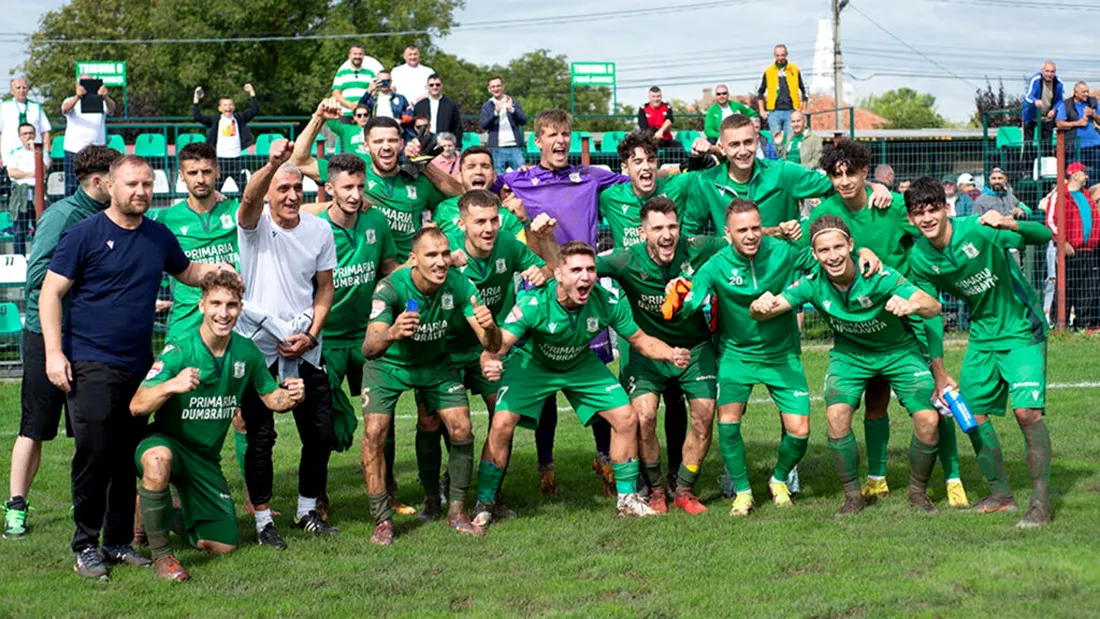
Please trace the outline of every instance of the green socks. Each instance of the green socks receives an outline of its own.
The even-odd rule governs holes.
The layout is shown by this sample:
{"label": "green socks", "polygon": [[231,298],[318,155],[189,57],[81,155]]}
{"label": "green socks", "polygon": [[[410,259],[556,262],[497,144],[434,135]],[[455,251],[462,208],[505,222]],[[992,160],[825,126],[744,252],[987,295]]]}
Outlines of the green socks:
{"label": "green socks", "polygon": [[990,487],[991,493],[996,494],[1011,494],[1004,465],[1001,446],[996,432],[991,421],[987,420],[969,435],[980,467]]}
{"label": "green socks", "polygon": [[465,497],[472,477],[474,450],[474,440],[472,436],[464,440],[452,439],[448,467],[450,475],[449,500],[461,504],[465,501]]}
{"label": "green socks", "polygon": [[887,459],[889,438],[890,434],[889,417],[885,416],[880,418],[869,419],[865,417],[864,422],[865,438],[867,451],[868,475],[872,477],[885,477],[887,468]]}
{"label": "green socks", "polygon": [[170,491],[166,488],[160,491],[150,491],[139,485],[140,509],[150,549],[154,560],[170,554],[169,541],[169,535],[173,513],[172,501]]}
{"label": "green socks", "polygon": [[859,453],[858,444],[853,433],[849,432],[846,436],[838,439],[830,437],[828,441],[828,446],[833,455],[837,473],[846,494],[860,492],[859,473]]}
{"label": "green socks", "polygon": [[798,437],[784,431],[780,444],[777,461],[773,475],[773,481],[785,483],[791,470],[802,460],[808,450],[808,436]]}
{"label": "green socks", "polygon": [[503,479],[504,471],[491,462],[483,460],[479,464],[478,474],[477,497],[478,502],[495,503],[499,487]]}
{"label": "green socks", "polygon": [[677,488],[685,489],[690,491],[694,491],[694,485],[697,479],[699,473],[700,467],[695,465],[689,465],[681,463],[677,474],[676,483]]}
{"label": "green socks", "polygon": [[945,481],[959,480],[959,466],[956,431],[956,425],[952,418],[941,415],[938,424],[939,441],[938,446],[938,454],[944,473]]}
{"label": "green socks", "polygon": [[910,486],[919,488],[922,490],[926,489],[937,458],[937,454],[941,453],[937,445],[929,445],[919,440],[915,434],[911,438],[909,450],[910,466]]}
{"label": "green socks", "polygon": [[433,432],[429,432],[421,429],[418,424],[415,435],[415,449],[418,473],[421,484],[424,490],[425,496],[440,496],[440,473],[442,462],[442,453],[441,440],[442,428]]}
{"label": "green socks", "polygon": [[393,513],[387,492],[376,495],[368,494],[368,498],[372,517],[377,525],[393,518]]}
{"label": "green socks", "polygon": [[749,483],[745,447],[741,434],[741,422],[728,423],[718,422],[718,430],[720,453],[726,468],[733,480],[736,493],[749,492],[751,488]]}
{"label": "green socks", "polygon": [[664,478],[662,471],[660,459],[653,462],[649,462],[643,463],[643,467],[641,473],[644,479],[651,490],[664,489]]}
{"label": "green socks", "polygon": [[613,463],[612,466],[614,473],[617,492],[619,496],[635,493],[637,480],[639,473],[639,465],[636,459],[631,459],[623,463]]}
{"label": "green socks", "polygon": [[1035,423],[1022,428],[1026,444],[1026,454],[1033,487],[1032,503],[1038,502],[1046,505],[1050,505],[1050,486],[1052,451],[1051,437],[1043,419]]}

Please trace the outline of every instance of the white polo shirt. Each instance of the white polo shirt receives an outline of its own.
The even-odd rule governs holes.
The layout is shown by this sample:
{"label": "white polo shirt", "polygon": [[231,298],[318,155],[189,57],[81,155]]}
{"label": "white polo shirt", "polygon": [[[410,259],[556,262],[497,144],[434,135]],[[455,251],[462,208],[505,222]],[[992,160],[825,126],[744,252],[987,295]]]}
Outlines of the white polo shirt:
{"label": "white polo shirt", "polygon": [[69,153],[77,153],[88,145],[106,145],[106,118],[109,113],[105,101],[103,108],[103,113],[92,113],[86,114],[82,112],[82,103],[79,99],[65,116],[67,121],[64,140],[64,150]]}
{"label": "white polo shirt", "polygon": [[436,72],[432,69],[422,64],[412,68],[406,63],[393,68],[391,72],[392,85],[394,91],[405,96],[409,103],[413,104],[420,99],[428,95],[426,83],[429,76]]}

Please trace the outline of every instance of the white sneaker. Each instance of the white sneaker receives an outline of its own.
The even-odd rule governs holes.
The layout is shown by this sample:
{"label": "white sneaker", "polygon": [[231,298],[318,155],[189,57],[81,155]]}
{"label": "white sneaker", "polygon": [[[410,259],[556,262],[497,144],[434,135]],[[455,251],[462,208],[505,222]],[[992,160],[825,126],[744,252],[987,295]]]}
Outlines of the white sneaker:
{"label": "white sneaker", "polygon": [[655,516],[658,514],[636,493],[632,493],[621,496],[618,500],[617,512],[620,517],[646,517]]}

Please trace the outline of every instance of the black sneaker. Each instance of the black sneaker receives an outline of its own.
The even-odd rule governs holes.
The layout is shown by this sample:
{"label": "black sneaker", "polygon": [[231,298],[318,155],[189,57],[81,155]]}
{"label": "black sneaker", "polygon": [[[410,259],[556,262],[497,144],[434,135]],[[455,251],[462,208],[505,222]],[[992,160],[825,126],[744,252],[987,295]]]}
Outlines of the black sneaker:
{"label": "black sneaker", "polygon": [[76,562],[74,566],[74,571],[83,577],[104,580],[109,580],[107,568],[97,548],[89,546],[75,553]]}
{"label": "black sneaker", "polygon": [[297,528],[313,534],[316,536],[326,536],[338,534],[338,529],[330,525],[324,520],[319,512],[315,510],[310,510],[307,515],[297,521],[295,525]]}
{"label": "black sneaker", "polygon": [[137,567],[151,567],[153,562],[136,551],[128,544],[108,547],[103,547],[103,562],[111,566],[119,565],[124,563],[130,566]]}
{"label": "black sneaker", "polygon": [[862,511],[865,506],[865,502],[860,491],[849,493],[845,492],[845,497],[843,505],[836,512],[836,516],[847,516],[855,514]]}
{"label": "black sneaker", "polygon": [[279,533],[274,523],[269,521],[258,534],[258,545],[271,547],[277,550],[287,550],[287,545]]}
{"label": "black sneaker", "polygon": [[419,515],[420,519],[425,522],[438,520],[442,516],[441,499],[437,497],[426,496],[424,500],[424,505],[422,510]]}

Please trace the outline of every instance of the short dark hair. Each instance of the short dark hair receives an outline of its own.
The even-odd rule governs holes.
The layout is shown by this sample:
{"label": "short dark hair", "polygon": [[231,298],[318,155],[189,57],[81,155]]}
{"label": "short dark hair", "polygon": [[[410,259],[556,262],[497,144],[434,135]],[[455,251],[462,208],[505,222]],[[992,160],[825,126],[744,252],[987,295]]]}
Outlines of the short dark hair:
{"label": "short dark hair", "polygon": [[448,240],[445,233],[438,227],[434,225],[429,225],[420,227],[413,235],[411,242],[411,246],[414,251],[423,239],[430,236],[431,237],[441,238],[445,241]]}
{"label": "short dark hair", "polygon": [[733,214],[755,211],[759,212],[759,207],[754,201],[740,198],[735,198],[727,205],[725,218],[728,219]]}
{"label": "short dark hair", "polygon": [[946,207],[946,195],[943,183],[929,176],[923,176],[914,180],[904,194],[907,212],[913,212],[931,205],[937,209]]}
{"label": "short dark hair", "polygon": [[571,130],[572,117],[569,113],[562,109],[556,108],[552,108],[539,113],[536,117],[534,123],[534,129],[536,137],[540,136],[544,127],[559,127],[567,130]]}
{"label": "short dark hair", "polygon": [[443,81],[442,80],[441,76],[437,73],[433,73],[428,76],[428,77],[426,81],[429,81],[433,79],[439,79],[441,83]]}
{"label": "short dark hair", "polygon": [[653,137],[653,133],[649,131],[635,130],[626,135],[619,143],[617,149],[620,160],[624,163],[628,162],[633,156],[634,152],[637,148],[642,148],[646,155],[657,156],[657,143]]}
{"label": "short dark hair", "polygon": [[209,292],[215,289],[220,288],[225,289],[234,294],[242,300],[245,292],[245,286],[241,276],[231,270],[225,269],[219,269],[205,274],[200,281],[199,285],[203,298]]}
{"label": "short dark hair", "polygon": [[871,156],[871,150],[866,146],[851,139],[839,139],[832,145],[825,147],[820,164],[821,169],[829,176],[837,176],[839,167],[843,165],[849,173],[869,167]]}
{"label": "short dark hair", "polygon": [[113,164],[124,156],[119,152],[104,145],[89,145],[77,153],[73,160],[74,173],[79,183],[83,183],[85,179],[95,174],[104,174],[109,173]]}
{"label": "short dark hair", "polygon": [[459,162],[460,169],[469,156],[484,155],[490,157],[492,160],[492,152],[487,147],[480,145],[476,145],[467,148],[462,151]]}
{"label": "short dark hair", "polygon": [[494,207],[500,208],[501,204],[501,199],[490,191],[483,189],[474,189],[467,192],[460,197],[458,201],[458,206],[460,214],[465,214],[471,207],[479,207],[483,208]]}
{"label": "short dark hair", "polygon": [[349,46],[349,52],[353,49],[357,49],[355,48],[361,49],[365,51],[365,47],[362,43],[354,42]]}
{"label": "short dark hair", "polygon": [[338,154],[328,158],[328,177],[331,181],[340,173],[344,172],[354,174],[360,174],[365,173],[366,168],[364,160],[356,155],[348,153]]}
{"label": "short dark hair", "polygon": [[719,129],[719,133],[723,132],[727,130],[736,129],[740,128],[744,126],[752,125],[752,119],[747,115],[736,113],[725,118],[720,124]]}
{"label": "short dark hair", "polygon": [[678,211],[677,206],[673,200],[665,196],[658,196],[648,199],[641,208],[640,213],[640,220],[644,223],[647,217],[650,213],[656,213],[678,215]]}
{"label": "short dark hair", "polygon": [[37,130],[34,125],[27,122],[22,122],[24,123],[20,123],[17,127],[17,133],[21,131],[24,127],[29,127],[33,130],[35,130],[35,134],[37,135]]}
{"label": "short dark hair", "polygon": [[653,93],[659,93],[661,92],[661,88],[655,85],[650,87],[648,92]]}
{"label": "short dark hair", "polygon": [[832,229],[839,230],[851,241],[851,233],[849,228],[845,222],[839,217],[832,215],[823,215],[814,221],[811,225],[809,230],[811,245],[818,234],[824,231]]}
{"label": "short dark hair", "polygon": [[117,159],[110,165],[109,174],[112,178],[118,169],[126,165],[141,166],[152,168],[152,165],[143,157],[131,154],[126,154]]}
{"label": "short dark hair", "polygon": [[487,83],[490,83],[495,80],[500,80],[503,84],[503,78],[498,74],[494,75],[489,78]]}
{"label": "short dark hair", "polygon": [[191,142],[180,149],[177,155],[178,160],[181,164],[185,161],[192,161],[207,160],[216,162],[217,158],[216,149],[211,145],[205,142]]}
{"label": "short dark hair", "polygon": [[559,249],[559,262],[563,262],[568,257],[576,255],[585,255],[595,259],[596,253],[592,247],[583,241],[578,241],[574,240],[561,245]]}
{"label": "short dark hair", "polygon": [[366,110],[369,116],[372,113],[371,108],[368,106],[364,104],[357,104],[353,109],[353,113],[359,110],[360,109]]}
{"label": "short dark hair", "polygon": [[391,128],[397,130],[400,138],[402,133],[401,127],[397,120],[389,117],[379,116],[374,116],[368,120],[363,129],[365,136],[368,136],[374,128]]}

